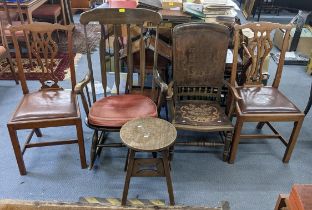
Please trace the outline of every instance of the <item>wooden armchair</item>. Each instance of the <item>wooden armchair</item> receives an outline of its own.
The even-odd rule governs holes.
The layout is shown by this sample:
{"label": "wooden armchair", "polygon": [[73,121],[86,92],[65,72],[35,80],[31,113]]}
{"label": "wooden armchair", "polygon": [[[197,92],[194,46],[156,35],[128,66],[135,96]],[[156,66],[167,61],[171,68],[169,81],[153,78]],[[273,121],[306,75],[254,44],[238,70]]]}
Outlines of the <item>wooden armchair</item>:
{"label": "wooden armchair", "polygon": [[[235,40],[234,48],[233,65],[231,79],[232,93],[233,99],[231,113],[235,113],[237,117],[230,155],[229,163],[233,163],[235,158],[240,139],[278,138],[286,147],[283,159],[283,163],[288,163],[297,140],[304,118],[304,114],[284,95],[278,89],[282,74],[283,67],[287,46],[289,42],[289,35],[292,25],[284,25],[275,23],[263,22],[257,23],[250,23],[243,25],[235,25],[234,42]],[[283,42],[283,46],[280,55],[280,57],[273,84],[272,86],[265,86],[262,84],[263,76],[262,71],[264,60],[274,46],[270,37],[271,32],[277,29],[281,29],[286,30]],[[243,43],[244,52],[251,58],[251,64],[245,74],[245,83],[239,87],[236,83],[237,60],[238,50]],[[261,129],[265,123],[273,132],[273,134],[250,134],[252,135],[241,134],[242,127],[245,122],[259,122],[256,129]],[[294,126],[289,140],[285,140],[270,122],[294,122]],[[253,31],[254,35],[247,44],[241,41],[239,35],[241,30],[248,28]]]}
{"label": "wooden armchair", "polygon": [[[85,168],[86,164],[82,126],[77,98],[74,89],[76,81],[72,48],[72,35],[73,25],[67,26],[66,27],[58,24],[42,23],[35,23],[31,24],[26,24],[18,26],[14,26],[10,28],[15,49],[19,76],[24,96],[7,125],[21,176],[26,174],[26,170],[23,158],[23,155],[27,148],[49,146],[68,144],[74,144],[78,143],[80,155],[81,167]],[[21,52],[18,38],[14,33],[18,31],[25,31],[29,36],[30,43],[29,44],[33,60],[37,65],[38,71],[42,72],[40,79],[41,87],[40,91],[30,92],[27,85],[21,59]],[[68,44],[68,56],[70,65],[71,85],[71,90],[65,90],[58,85],[59,80],[55,72],[56,68],[55,60],[58,53],[58,47],[56,43],[52,38],[52,33],[57,30],[61,30],[67,32]],[[56,141],[29,143],[34,133],[39,137],[43,136],[39,128],[56,127],[60,126],[75,126],[78,140]],[[23,129],[32,129],[25,144],[21,150],[17,135],[17,131]]]}
{"label": "wooden armchair", "polygon": [[[185,130],[203,132],[220,132],[225,138],[223,159],[227,161],[229,147],[232,135],[233,127],[230,121],[220,106],[221,92],[224,85],[224,76],[226,56],[229,43],[230,32],[226,26],[216,24],[200,23],[187,23],[176,26],[173,30],[173,80],[169,85],[167,99],[168,103],[170,120],[178,130]],[[209,145],[209,142],[205,142],[204,145]],[[211,145],[217,145],[215,142]],[[190,145],[194,145],[191,141]]]}
{"label": "wooden armchair", "polygon": [[[5,34],[3,29],[4,27],[1,17],[0,18],[0,35],[1,39],[0,44],[0,61],[5,60],[6,60],[9,65],[10,70],[17,85],[18,84],[19,84],[16,74],[15,69],[13,65],[9,50],[8,45]],[[0,74],[5,72],[2,71],[6,69],[4,68],[5,69],[0,69]]]}
{"label": "wooden armchair", "polygon": [[[145,23],[149,22],[156,26],[156,31],[155,46],[157,46],[158,36],[158,26],[161,20],[160,14],[147,9],[125,9],[97,8],[83,13],[80,18],[80,22],[85,28],[85,38],[88,39],[86,27],[90,22],[95,22],[101,25],[102,29],[102,34],[99,47],[99,58],[95,55],[91,56],[90,50],[87,45],[87,54],[89,71],[84,80],[76,85],[75,92],[81,95],[83,104],[87,117],[86,122],[88,127],[94,129],[93,141],[91,148],[91,158],[90,169],[93,167],[96,156],[100,155],[102,147],[114,147],[122,146],[121,143],[109,144],[105,143],[105,133],[110,132],[119,132],[120,128],[128,121],[138,118],[145,117],[158,117],[163,98],[163,94],[167,91],[167,86],[160,78],[157,69],[157,47],[155,47],[154,60],[153,77],[150,86],[145,85],[147,81],[145,65],[145,51],[146,45],[143,33]],[[106,32],[109,24],[112,25],[114,33],[114,42],[113,46],[114,58],[114,65],[115,82],[117,90],[117,95],[108,96],[107,89],[108,80],[107,75],[106,56],[107,55],[106,48],[107,44],[105,40]],[[130,31],[130,25],[137,25],[141,28],[140,39],[140,58],[139,80],[138,85],[133,84],[134,65],[132,50],[132,39]],[[120,72],[121,66],[120,61],[121,57],[120,54],[122,45],[120,41],[122,39],[120,30],[123,25],[127,30],[127,79],[126,83],[125,94],[121,94],[120,85]],[[98,99],[96,96],[93,74],[94,70],[100,71],[104,94],[104,97]],[[85,89],[88,95],[88,84],[91,81],[92,97],[88,104],[88,96],[84,94]],[[98,65],[96,61],[100,61]]]}

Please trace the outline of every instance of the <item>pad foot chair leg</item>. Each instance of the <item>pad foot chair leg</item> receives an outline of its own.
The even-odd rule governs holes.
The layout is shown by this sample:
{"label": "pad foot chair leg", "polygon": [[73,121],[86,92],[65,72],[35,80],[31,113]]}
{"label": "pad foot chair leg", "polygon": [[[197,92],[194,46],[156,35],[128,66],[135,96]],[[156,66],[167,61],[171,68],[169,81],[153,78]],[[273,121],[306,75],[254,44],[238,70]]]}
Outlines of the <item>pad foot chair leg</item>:
{"label": "pad foot chair leg", "polygon": [[243,121],[239,121],[241,120],[238,118],[234,129],[234,135],[232,140],[232,144],[231,148],[230,153],[229,163],[232,164],[234,163],[238,147],[239,142],[240,140],[240,136],[243,125]]}
{"label": "pad foot chair leg", "polygon": [[87,168],[86,158],[85,153],[85,149],[84,142],[83,131],[81,123],[81,121],[79,121],[76,125],[77,134],[78,142],[79,152],[80,156],[81,168],[83,169]]}
{"label": "pad foot chair leg", "polygon": [[284,154],[283,161],[284,163],[288,163],[290,159],[294,148],[297,141],[297,138],[299,134],[303,121],[303,117],[302,119],[296,122],[294,122],[294,125],[292,133],[287,146],[286,150]]}
{"label": "pad foot chair leg", "polygon": [[11,140],[15,155],[19,170],[20,174],[22,175],[26,175],[26,171],[25,164],[23,159],[23,155],[21,151],[20,145],[18,139],[17,132],[12,127],[8,126],[9,133]]}

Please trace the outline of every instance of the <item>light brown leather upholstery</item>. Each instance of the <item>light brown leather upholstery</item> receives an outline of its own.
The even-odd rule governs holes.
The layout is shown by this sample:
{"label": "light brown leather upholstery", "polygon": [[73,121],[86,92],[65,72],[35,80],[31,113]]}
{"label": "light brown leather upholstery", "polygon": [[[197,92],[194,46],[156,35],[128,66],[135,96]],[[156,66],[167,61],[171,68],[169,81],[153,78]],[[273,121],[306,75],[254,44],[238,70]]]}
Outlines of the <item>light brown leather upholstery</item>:
{"label": "light brown leather upholstery", "polygon": [[33,17],[37,18],[44,17],[44,18],[49,17],[54,18],[56,16],[60,15],[61,11],[61,6],[58,4],[45,4],[41,6],[32,13]]}
{"label": "light brown leather upholstery", "polygon": [[73,92],[69,91],[61,90],[44,90],[40,91],[24,95],[24,96],[19,106],[14,114],[12,121],[15,122],[15,121],[48,119],[64,118],[71,117],[77,117],[77,101],[76,96]]}
{"label": "light brown leather upholstery", "polygon": [[251,87],[253,88],[247,87],[249,88],[239,88],[238,91],[243,101],[239,104],[241,109],[242,113],[300,113],[300,110],[277,89],[272,87]]}
{"label": "light brown leather upholstery", "polygon": [[137,95],[128,94],[124,95],[112,96],[107,97],[95,102],[91,108],[89,113],[88,120],[91,125],[109,127],[120,127],[127,122],[134,119],[144,117],[157,117],[157,107],[155,103],[151,99],[147,97],[142,95]]}

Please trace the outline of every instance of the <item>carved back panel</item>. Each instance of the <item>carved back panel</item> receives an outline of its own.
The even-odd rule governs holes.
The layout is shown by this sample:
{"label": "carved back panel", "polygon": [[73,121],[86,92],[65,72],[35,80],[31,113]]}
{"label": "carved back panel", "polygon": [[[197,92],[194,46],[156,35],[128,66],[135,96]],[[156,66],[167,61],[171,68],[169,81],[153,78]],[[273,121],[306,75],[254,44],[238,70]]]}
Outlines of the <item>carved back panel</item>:
{"label": "carved back panel", "polygon": [[[58,83],[60,79],[57,75],[56,71],[58,67],[59,63],[56,63],[60,52],[59,51],[57,43],[54,39],[53,33],[57,31],[57,30],[62,31],[66,34],[68,46],[66,52],[62,52],[62,54],[66,55],[68,60],[70,71],[71,76],[72,90],[74,90],[76,83],[74,64],[74,60],[72,44],[72,32],[75,26],[71,25],[65,26],[58,24],[54,24],[39,22],[35,22],[35,23],[16,26],[11,26],[10,29],[12,36],[16,57],[16,62],[18,67],[19,75],[21,82],[24,94],[29,92],[26,81],[25,74],[25,70],[23,67],[23,58],[28,57],[28,62],[32,61],[32,66],[35,70],[36,74],[40,74],[40,76],[38,77],[41,84],[41,89],[52,88],[61,88]],[[28,38],[28,43],[24,44],[25,40],[21,40],[16,37],[16,32],[24,31]]]}
{"label": "carved back panel", "polygon": [[[292,27],[292,24],[284,25],[276,23],[262,22],[258,23],[250,23],[243,25],[235,25],[234,40],[234,48],[233,65],[231,79],[231,83],[235,85],[236,77],[237,63],[238,49],[242,47],[246,56],[250,58],[251,64],[246,71],[244,76],[245,80],[244,86],[257,85],[262,85],[263,75],[263,68],[265,60],[271,51],[273,47],[273,43],[271,37],[272,32],[275,30],[285,30],[285,34],[283,42],[282,49],[280,54],[280,58],[274,81],[273,86],[278,87],[280,80],[281,75],[284,62],[285,54],[289,41],[289,34]],[[252,35],[248,38],[241,36],[242,30],[246,30]]]}
{"label": "carved back panel", "polygon": [[[144,92],[146,79],[145,64],[145,50],[146,46],[153,42],[153,46],[157,46],[158,38],[158,26],[162,18],[159,13],[145,9],[123,9],[99,8],[82,13],[80,18],[80,22],[83,26],[84,24],[85,40],[87,50],[88,66],[91,77],[91,83],[93,102],[96,102],[96,97],[93,74],[95,70],[99,69],[101,73],[101,79],[105,97],[107,94],[107,87],[108,83],[107,72],[114,69],[116,90],[119,95],[121,91],[119,89],[121,81],[120,79],[121,65],[121,55],[127,54],[127,70],[126,93],[134,93],[133,81],[134,65],[132,52],[136,49],[131,49],[138,46],[133,45],[134,40],[139,39],[140,45],[139,43],[140,55],[139,59],[140,65],[138,83],[138,88],[140,93]],[[92,56],[88,44],[89,35],[86,26],[89,24],[99,24],[101,27],[101,37],[99,47],[99,60],[97,55]],[[149,35],[149,30],[144,27],[148,24],[155,26],[154,30],[156,30],[156,39],[151,39]],[[154,48],[154,69],[158,68],[157,67],[157,47]],[[111,70],[106,64],[108,59],[111,59],[113,56],[113,62]],[[134,34],[132,30],[133,26],[139,28]],[[111,47],[109,39],[113,39],[113,43]],[[99,64],[96,63],[100,60]]]}
{"label": "carved back panel", "polygon": [[173,78],[175,86],[174,87],[175,96],[179,98],[188,97],[204,97],[205,100],[220,100],[221,90],[223,85],[225,65],[230,33],[227,27],[223,25],[208,23],[189,23],[176,26],[173,31]]}

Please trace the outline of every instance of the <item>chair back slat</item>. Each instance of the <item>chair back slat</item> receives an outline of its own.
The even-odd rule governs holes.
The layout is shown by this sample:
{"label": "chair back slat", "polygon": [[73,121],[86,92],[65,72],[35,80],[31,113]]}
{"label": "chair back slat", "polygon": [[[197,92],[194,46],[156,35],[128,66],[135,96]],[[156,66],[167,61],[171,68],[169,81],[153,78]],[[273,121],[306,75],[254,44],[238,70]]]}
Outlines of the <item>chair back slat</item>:
{"label": "chair back slat", "polygon": [[[61,88],[58,83],[62,78],[58,77],[57,70],[60,64],[55,61],[62,58],[58,58],[59,52],[58,46],[53,37],[52,33],[58,30],[66,31],[67,37],[67,44],[68,42],[67,52],[61,52],[66,55],[69,62],[69,66],[71,74],[72,91],[76,84],[74,64],[72,50],[72,32],[74,25],[64,26],[58,24],[42,23],[34,23],[30,24],[25,24],[16,26],[12,26],[9,28],[12,38],[15,50],[17,64],[20,78],[24,94],[27,94],[29,91],[27,86],[23,64],[22,59],[26,59],[23,56],[27,55],[33,65],[36,64],[36,73],[41,84],[41,89],[54,88]],[[20,44],[21,40],[17,38],[16,32],[22,31],[27,36],[26,43],[27,41],[26,47],[27,53],[23,53],[22,45]],[[26,40],[22,40],[24,42]]]}
{"label": "chair back slat", "polygon": [[96,96],[94,83],[93,70],[91,55],[89,44],[88,40],[87,29],[86,25],[84,25],[84,36],[87,53],[87,58],[88,66],[91,82],[92,85],[91,86],[92,97],[92,101],[95,102],[96,100]]}
{"label": "chair back slat", "polygon": [[228,28],[223,25],[208,23],[189,23],[176,26],[173,31],[173,78],[175,86],[175,96],[177,100],[187,99],[201,99],[201,95],[207,100],[220,100],[220,91],[223,86],[224,74],[226,58],[230,34]]}
{"label": "chair back slat", "polygon": [[[113,26],[114,34],[114,63],[115,79],[115,83],[117,91],[117,94],[119,94],[120,76],[120,48],[119,37],[120,33],[118,33],[118,25],[114,24]],[[102,74],[104,73],[103,71]],[[106,72],[105,73],[106,75]]]}
{"label": "chair back slat", "polygon": [[[103,25],[101,25],[101,36],[99,48],[100,61],[101,69],[104,72],[106,72],[106,45],[105,30],[105,26]],[[107,75],[105,74],[101,74],[102,78],[102,84],[104,92],[104,95],[106,98],[107,94]]]}
{"label": "chair back slat", "polygon": [[145,43],[143,31],[144,31],[143,25],[140,26],[141,31],[140,40],[140,84],[141,92],[142,94],[144,90],[145,74],[145,58],[146,60],[145,51]]}
{"label": "chair back slat", "polygon": [[[237,64],[238,50],[243,45],[244,50],[244,54],[250,57],[251,64],[245,72],[243,72],[244,84],[246,86],[262,86],[263,76],[263,67],[266,59],[269,55],[273,47],[273,43],[271,37],[271,33],[275,30],[285,30],[285,35],[283,39],[283,43],[282,48],[273,86],[278,87],[281,75],[284,62],[285,54],[287,48],[289,37],[290,31],[292,27],[292,24],[285,25],[277,23],[263,22],[256,23],[250,23],[242,25],[234,25],[234,45],[233,64],[231,78],[231,83],[234,85],[236,81]],[[245,33],[249,34],[248,37],[244,37]]]}
{"label": "chair back slat", "polygon": [[127,64],[128,68],[127,83],[126,88],[130,91],[128,92],[132,92],[133,80],[133,75],[134,65],[133,61],[132,44],[131,31],[130,24],[127,24]]}
{"label": "chair back slat", "polygon": [[[102,30],[100,45],[99,46],[101,66],[100,72],[105,94],[106,97],[106,91],[104,86],[111,85],[110,77],[106,75],[108,71],[114,71],[114,82],[116,89],[116,93],[119,94],[123,92],[119,87],[125,82],[125,93],[137,93],[137,87],[142,94],[145,90],[145,81],[147,78],[145,68],[146,64],[145,63],[146,39],[148,38],[155,42],[155,37],[153,40],[147,36],[149,29],[145,28],[147,22],[157,27],[161,20],[161,16],[159,13],[145,9],[123,9],[123,10],[108,8],[99,8],[82,13],[79,22],[85,26],[93,24],[98,24],[105,28],[112,28],[110,34]],[[91,51],[87,49],[90,74],[92,78],[90,83],[94,90],[94,71],[97,71],[96,66],[96,59],[92,60]],[[139,60],[140,64],[139,69],[134,69],[134,59],[133,54],[139,51]],[[106,62],[104,54],[113,57],[112,67],[105,66]],[[134,73],[138,73],[138,79],[139,87],[133,86]],[[110,51],[111,47],[113,48],[112,53],[105,53],[107,49]],[[108,40],[108,45],[104,45],[104,39]],[[126,69],[126,79],[123,76]],[[95,95],[95,90],[91,92]],[[110,42],[109,38],[114,40]],[[157,55],[153,57],[157,59]],[[123,68],[125,63],[126,68]],[[121,78],[126,80],[124,81]]]}

